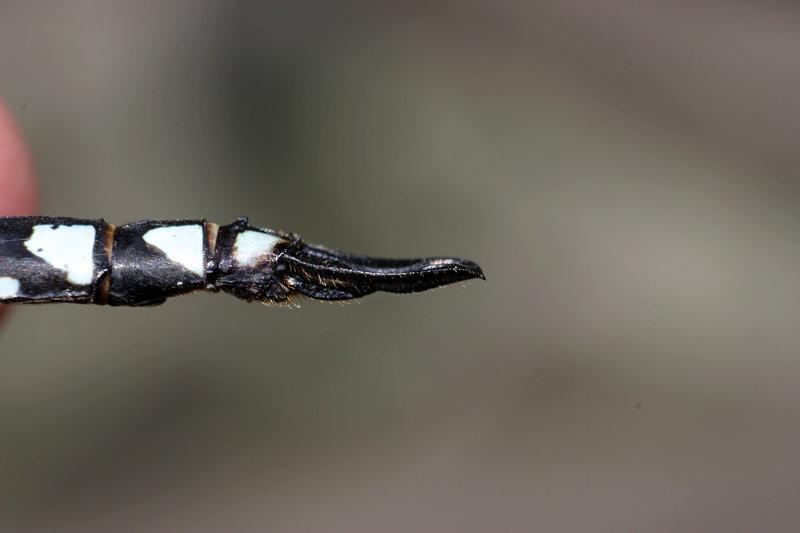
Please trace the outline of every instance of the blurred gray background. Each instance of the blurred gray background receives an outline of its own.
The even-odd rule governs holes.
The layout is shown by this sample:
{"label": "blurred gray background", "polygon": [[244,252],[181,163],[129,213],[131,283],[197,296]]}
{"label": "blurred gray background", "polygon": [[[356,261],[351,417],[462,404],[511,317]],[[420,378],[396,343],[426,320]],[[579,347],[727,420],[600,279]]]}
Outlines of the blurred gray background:
{"label": "blurred gray background", "polygon": [[248,305],[222,295],[192,295],[149,310],[70,306],[17,307],[0,334],[0,531],[172,531],[511,532],[536,531],[798,531],[800,513],[800,12],[793,2],[700,1],[400,2],[3,2],[0,8],[0,93],[20,123],[34,154],[46,214],[105,218],[118,224],[142,218],[204,217],[224,223],[247,214],[255,224],[297,232],[311,242],[368,254],[393,256],[462,255],[482,264],[489,280],[413,296],[373,295],[357,305],[305,304],[299,311]]}

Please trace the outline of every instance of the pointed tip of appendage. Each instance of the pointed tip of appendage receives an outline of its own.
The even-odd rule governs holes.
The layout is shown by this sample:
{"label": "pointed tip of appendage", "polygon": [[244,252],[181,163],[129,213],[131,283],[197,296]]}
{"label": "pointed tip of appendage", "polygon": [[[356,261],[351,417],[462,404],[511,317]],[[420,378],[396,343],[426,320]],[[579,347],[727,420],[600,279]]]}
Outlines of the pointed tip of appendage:
{"label": "pointed tip of appendage", "polygon": [[485,274],[479,265],[471,261],[458,258],[433,258],[429,259],[420,260],[420,264],[426,264],[420,269],[420,273],[431,274],[435,277],[430,281],[439,283],[430,287],[432,288],[458,282],[463,282],[475,279],[486,280]]}
{"label": "pointed tip of appendage", "polygon": [[477,264],[471,261],[460,259],[455,259],[458,263],[470,277],[465,279],[479,279],[485,281],[486,277],[481,267]]}

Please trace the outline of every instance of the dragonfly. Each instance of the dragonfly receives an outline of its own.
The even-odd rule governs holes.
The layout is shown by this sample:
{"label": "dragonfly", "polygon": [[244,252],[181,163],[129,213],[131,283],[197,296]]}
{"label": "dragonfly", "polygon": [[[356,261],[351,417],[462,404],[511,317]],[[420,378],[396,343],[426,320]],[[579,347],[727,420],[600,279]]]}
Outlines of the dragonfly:
{"label": "dragonfly", "polygon": [[0,303],[74,303],[119,306],[149,306],[163,304],[168,298],[197,291],[224,292],[249,302],[257,301],[269,304],[287,304],[299,296],[318,300],[339,301],[359,298],[378,291],[394,293],[415,293],[453,283],[485,278],[482,269],[474,262],[458,258],[385,259],[345,253],[306,243],[296,234],[250,226],[246,216],[228,225],[220,225],[204,220],[142,220],[117,227],[101,219],[29,216],[25,217],[0,217]]}

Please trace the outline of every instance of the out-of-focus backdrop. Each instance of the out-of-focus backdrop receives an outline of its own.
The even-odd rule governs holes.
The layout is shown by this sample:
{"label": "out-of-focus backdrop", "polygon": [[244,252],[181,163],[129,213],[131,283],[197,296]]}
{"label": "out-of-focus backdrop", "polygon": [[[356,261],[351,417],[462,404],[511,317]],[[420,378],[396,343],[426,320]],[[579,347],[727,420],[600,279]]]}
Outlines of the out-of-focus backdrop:
{"label": "out-of-focus backdrop", "polygon": [[793,2],[488,1],[442,2],[35,2],[6,0],[0,9],[0,91],[32,146],[46,214],[105,218],[118,224],[141,218],[206,217],[223,223],[247,214],[255,224],[297,232],[312,242],[368,254],[393,256],[462,255],[482,264],[489,280],[408,297],[377,295],[347,306],[307,302],[300,311],[268,308],[219,295],[192,295],[149,310],[62,305],[16,308],[0,334],[0,531],[211,531],[474,532],[502,531],[798,531],[800,519],[800,12]]}

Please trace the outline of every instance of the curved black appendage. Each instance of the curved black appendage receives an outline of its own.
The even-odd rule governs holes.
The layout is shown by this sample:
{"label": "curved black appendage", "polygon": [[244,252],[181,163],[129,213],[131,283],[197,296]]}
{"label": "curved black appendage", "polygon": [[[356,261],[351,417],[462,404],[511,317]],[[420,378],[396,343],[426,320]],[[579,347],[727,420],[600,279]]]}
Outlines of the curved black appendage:
{"label": "curved black appendage", "polygon": [[478,264],[467,260],[455,258],[385,259],[354,255],[325,249],[321,247],[306,244],[297,239],[281,255],[278,262],[288,275],[287,284],[296,291],[308,297],[323,300],[345,300],[361,297],[377,291],[397,293],[414,293],[470,279],[486,279]]}

